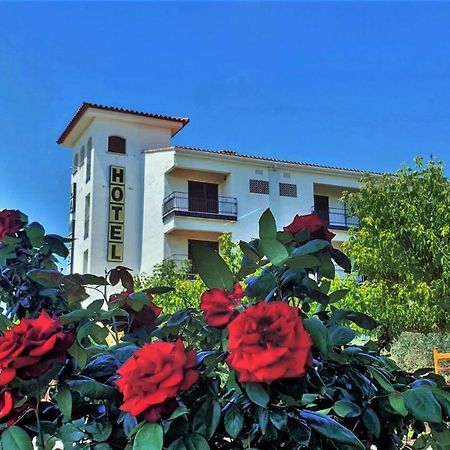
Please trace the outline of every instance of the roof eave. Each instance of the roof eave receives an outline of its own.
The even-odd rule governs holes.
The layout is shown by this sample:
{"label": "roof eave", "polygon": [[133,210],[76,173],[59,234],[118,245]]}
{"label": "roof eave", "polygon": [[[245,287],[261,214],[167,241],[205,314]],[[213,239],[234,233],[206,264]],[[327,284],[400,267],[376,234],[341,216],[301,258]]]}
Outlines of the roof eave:
{"label": "roof eave", "polygon": [[189,118],[174,118],[167,116],[163,116],[155,114],[145,113],[118,108],[110,107],[83,102],[69,123],[58,138],[56,142],[65,146],[70,147],[74,145],[82,133],[90,124],[96,115],[107,113],[119,116],[127,116],[130,118],[138,118],[143,122],[147,122],[164,123],[166,127],[171,130],[171,136],[174,136],[189,123]]}

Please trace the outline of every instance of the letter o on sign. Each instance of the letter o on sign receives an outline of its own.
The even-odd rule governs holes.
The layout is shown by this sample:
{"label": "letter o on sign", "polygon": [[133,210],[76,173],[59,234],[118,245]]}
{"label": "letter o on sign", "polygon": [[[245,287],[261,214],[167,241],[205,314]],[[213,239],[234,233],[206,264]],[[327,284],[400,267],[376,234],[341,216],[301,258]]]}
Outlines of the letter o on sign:
{"label": "letter o on sign", "polygon": [[119,203],[123,202],[124,198],[124,192],[123,187],[119,186],[115,186],[111,188],[111,200],[114,202]]}

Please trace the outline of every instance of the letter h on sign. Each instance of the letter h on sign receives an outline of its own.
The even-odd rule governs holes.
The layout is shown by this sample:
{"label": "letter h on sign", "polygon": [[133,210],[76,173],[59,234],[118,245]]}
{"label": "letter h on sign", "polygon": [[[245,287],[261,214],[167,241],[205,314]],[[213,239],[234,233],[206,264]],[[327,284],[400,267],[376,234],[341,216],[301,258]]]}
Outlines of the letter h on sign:
{"label": "letter h on sign", "polygon": [[109,212],[108,237],[107,260],[111,262],[123,262],[124,244],[124,223],[125,201],[125,167],[111,166],[110,168],[109,191]]}

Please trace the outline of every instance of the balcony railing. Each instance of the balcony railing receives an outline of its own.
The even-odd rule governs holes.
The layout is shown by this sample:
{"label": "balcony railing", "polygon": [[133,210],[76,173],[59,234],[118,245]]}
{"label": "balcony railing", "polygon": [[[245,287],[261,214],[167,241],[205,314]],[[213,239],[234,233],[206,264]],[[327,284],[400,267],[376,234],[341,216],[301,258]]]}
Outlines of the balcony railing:
{"label": "balcony railing", "polygon": [[358,217],[349,215],[347,211],[343,208],[330,208],[327,210],[318,210],[313,208],[314,211],[318,213],[321,218],[328,222],[330,228],[341,230],[346,230],[350,228],[358,225]]}
{"label": "balcony railing", "polygon": [[163,200],[162,214],[164,219],[173,214],[177,216],[195,217],[211,219],[216,219],[233,221],[237,221],[237,199],[233,197],[227,197],[219,196],[215,198],[198,198],[190,196],[185,192],[173,192]]}

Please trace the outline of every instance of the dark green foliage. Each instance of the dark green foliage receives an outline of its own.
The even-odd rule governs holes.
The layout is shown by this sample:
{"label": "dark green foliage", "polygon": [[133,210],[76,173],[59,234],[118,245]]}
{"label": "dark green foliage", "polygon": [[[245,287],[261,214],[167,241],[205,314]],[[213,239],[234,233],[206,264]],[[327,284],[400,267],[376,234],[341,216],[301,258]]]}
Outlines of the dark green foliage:
{"label": "dark green foliage", "polygon": [[[145,292],[138,292],[111,303],[103,294],[105,285],[117,285],[119,289],[141,287],[124,266],[109,272],[106,278],[89,275],[63,275],[55,270],[53,252],[62,253],[63,238],[49,246],[43,228],[35,224],[20,231],[20,237],[9,238],[0,252],[4,259],[1,270],[4,290],[9,309],[1,324],[5,329],[22,317],[34,317],[43,305],[77,336],[64,364],[57,364],[39,379],[13,380],[12,387],[26,409],[20,419],[6,430],[6,423],[0,423],[2,449],[31,449],[31,439],[35,438],[42,449],[50,449],[58,439],[68,448],[87,450],[240,450],[304,449],[337,450],[369,450],[373,444],[380,450],[404,449],[405,439],[415,440],[414,449],[446,450],[449,441],[450,391],[442,378],[426,371],[416,375],[404,372],[391,360],[379,354],[376,342],[358,345],[354,342],[356,326],[371,332],[378,323],[364,313],[338,307],[345,301],[346,290],[330,291],[330,278],[334,277],[333,260],[348,271],[348,258],[334,251],[329,241],[309,240],[309,234],[277,232],[273,215],[267,210],[260,221],[259,238],[247,243],[241,242],[242,264],[226,266],[226,260],[241,254],[236,250],[223,257],[201,249],[194,252],[196,258],[208,260],[195,262],[207,287],[232,287],[235,281],[245,282],[247,301],[285,301],[297,308],[313,341],[313,364],[301,378],[276,380],[271,383],[241,383],[238,375],[227,366],[228,331],[207,326],[197,304],[164,312],[150,328],[130,332],[117,329],[131,313],[140,311],[151,303]],[[200,381],[178,395],[179,407],[169,416],[156,423],[149,423],[120,410],[122,398],[115,384],[118,369],[143,345],[155,339],[172,341],[181,337],[187,349],[196,349]],[[146,286],[146,292],[161,293],[154,301],[161,305],[180,294],[167,289],[168,283]],[[187,276],[168,271],[165,281],[169,281],[191,283]],[[88,291],[93,293],[87,306],[82,304]],[[203,284],[197,280],[195,285],[203,290]]]}

